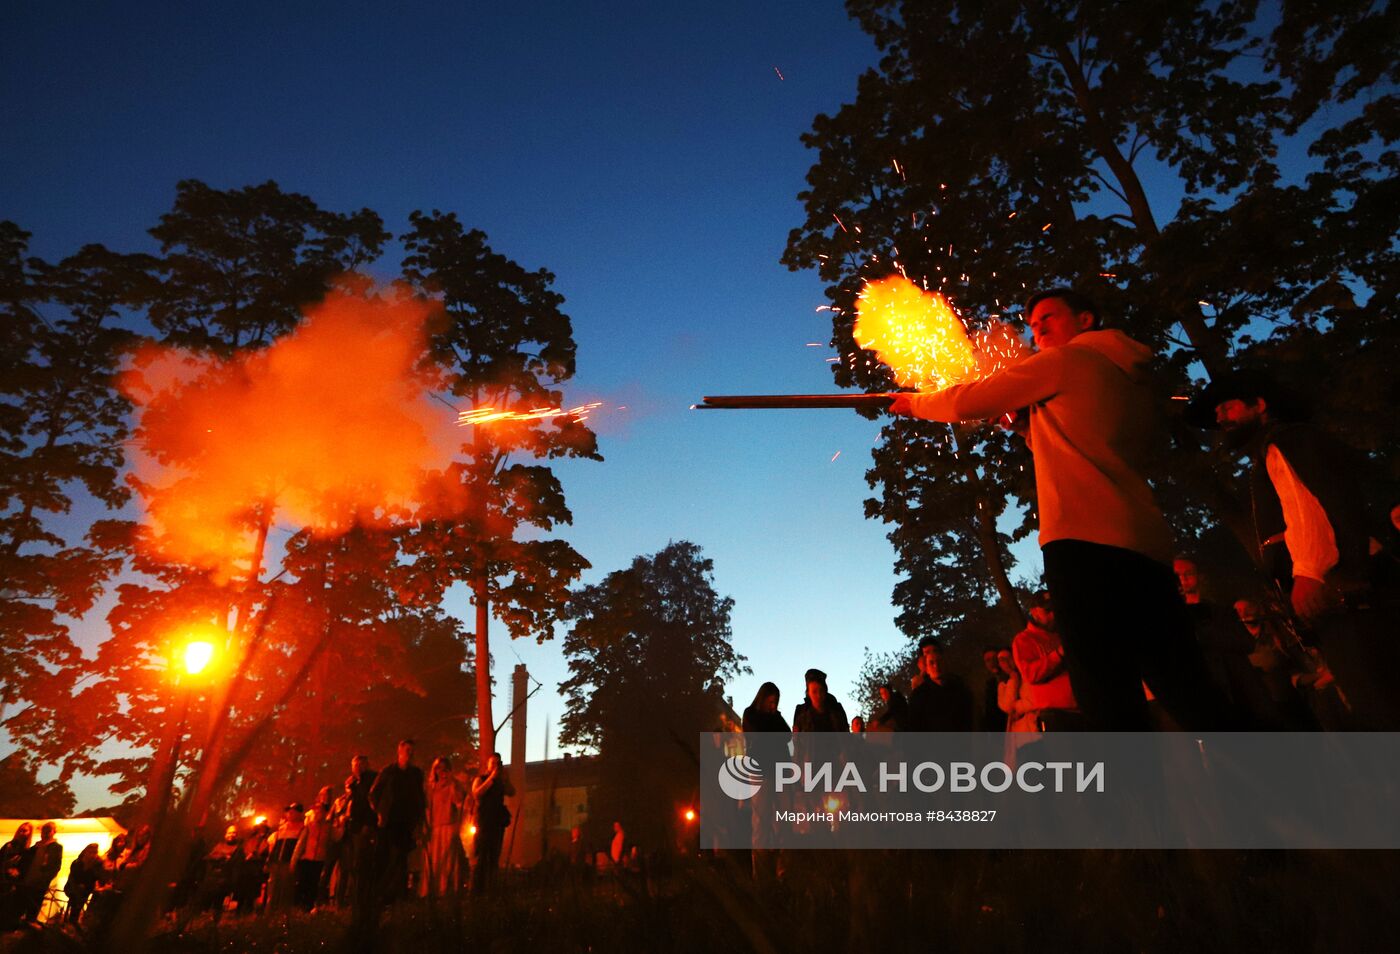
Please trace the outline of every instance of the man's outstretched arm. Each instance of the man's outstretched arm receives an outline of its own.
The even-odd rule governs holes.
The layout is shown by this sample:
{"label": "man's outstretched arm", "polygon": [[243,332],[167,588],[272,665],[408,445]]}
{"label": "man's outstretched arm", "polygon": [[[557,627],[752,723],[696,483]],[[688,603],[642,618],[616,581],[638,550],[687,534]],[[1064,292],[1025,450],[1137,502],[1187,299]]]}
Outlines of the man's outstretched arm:
{"label": "man's outstretched arm", "polygon": [[1057,348],[1037,354],[979,381],[953,386],[936,392],[896,394],[890,409],[892,413],[918,417],[923,419],[947,422],[990,420],[1049,399],[1058,391],[1064,361]]}

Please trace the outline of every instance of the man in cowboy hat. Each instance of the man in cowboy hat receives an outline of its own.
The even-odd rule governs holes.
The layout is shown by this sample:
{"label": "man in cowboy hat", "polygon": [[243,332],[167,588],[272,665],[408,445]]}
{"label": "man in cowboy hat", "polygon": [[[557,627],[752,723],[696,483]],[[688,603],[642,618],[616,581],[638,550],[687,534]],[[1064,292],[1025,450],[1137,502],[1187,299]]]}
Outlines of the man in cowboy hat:
{"label": "man in cowboy hat", "polygon": [[1250,490],[1257,540],[1265,567],[1288,596],[1297,617],[1312,628],[1340,689],[1349,701],[1357,728],[1379,731],[1400,731],[1400,693],[1394,689],[1400,661],[1400,638],[1392,613],[1383,608],[1369,581],[1369,527],[1360,475],[1363,465],[1359,455],[1305,419],[1299,400],[1273,378],[1255,370],[1240,370],[1214,379],[1188,407],[1187,418],[1195,425],[1223,430],[1226,445],[1251,456]]}

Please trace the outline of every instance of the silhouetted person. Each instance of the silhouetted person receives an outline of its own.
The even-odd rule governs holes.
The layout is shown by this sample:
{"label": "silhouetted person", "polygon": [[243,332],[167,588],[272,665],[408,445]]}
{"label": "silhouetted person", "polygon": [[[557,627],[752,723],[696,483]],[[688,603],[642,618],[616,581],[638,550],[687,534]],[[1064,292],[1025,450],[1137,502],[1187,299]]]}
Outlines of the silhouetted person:
{"label": "silhouetted person", "polygon": [[879,686],[877,690],[883,705],[870,719],[867,730],[871,732],[894,732],[907,730],[908,706],[907,699],[892,684],[887,682]]}
{"label": "silhouetted person", "polygon": [[1250,481],[1252,509],[1260,552],[1299,619],[1312,628],[1323,655],[1351,707],[1354,727],[1372,731],[1400,730],[1400,693],[1395,692],[1395,674],[1400,667],[1400,633],[1392,597],[1373,586],[1369,519],[1360,477],[1365,461],[1321,429],[1302,420],[1302,407],[1267,375],[1242,371],[1216,378],[1192,404],[1190,414],[1196,423],[1224,429],[1227,446],[1247,452],[1252,462]]}
{"label": "silhouetted person", "polygon": [[792,724],[793,731],[798,733],[813,732],[849,732],[849,722],[843,707],[828,691],[825,673],[813,667],[805,673],[806,699],[795,708]]}
{"label": "silhouetted person", "polygon": [[63,889],[68,902],[66,917],[72,923],[78,923],[85,905],[95,889],[102,875],[103,865],[99,846],[96,842],[86,846],[70,865],[69,874]]}
{"label": "silhouetted person", "polygon": [[944,668],[941,646],[934,637],[925,637],[918,643],[919,666],[924,678],[911,694],[909,701],[909,727],[911,731],[926,732],[966,732],[972,730],[973,716],[973,699],[962,679]]}
{"label": "silhouetted person", "polygon": [[396,762],[381,770],[370,789],[369,799],[378,823],[378,839],[377,852],[380,862],[382,897],[390,901],[398,900],[406,893],[408,885],[408,860],[415,844],[415,838],[424,823],[426,807],[425,780],[421,768],[413,764],[414,744],[409,738],[398,742]]}
{"label": "silhouetted person", "polygon": [[10,841],[0,848],[0,901],[9,896],[16,889],[25,868],[27,860],[32,853],[31,848],[33,828],[30,823],[24,822],[19,825]]}
{"label": "silhouetted person", "polygon": [[471,888],[473,894],[483,893],[494,880],[499,868],[504,835],[511,821],[511,815],[505,803],[506,798],[514,795],[514,790],[503,768],[502,756],[495,752],[489,757],[486,769],[472,782],[472,792],[476,802],[476,832],[473,844],[474,863]]}
{"label": "silhouetted person", "polygon": [[351,771],[345,782],[345,800],[343,804],[341,854],[342,875],[337,887],[340,899],[359,905],[367,903],[372,896],[375,880],[374,867],[376,859],[375,841],[378,827],[377,819],[369,795],[377,777],[376,771],[370,768],[368,757],[362,754],[352,758]]}
{"label": "silhouetted person", "polygon": [[50,886],[60,871],[63,851],[61,846],[55,839],[57,825],[53,822],[46,822],[41,828],[40,840],[32,847],[24,870],[21,874],[18,886],[19,909],[21,916],[30,921],[37,920],[45,896]]}
{"label": "silhouetted person", "polygon": [[1006,677],[998,661],[998,647],[985,649],[982,655],[983,665],[987,675],[984,683],[981,719],[983,732],[1004,732],[1007,726],[1007,715],[998,704],[998,690]]}
{"label": "silhouetted person", "polygon": [[[742,718],[746,754],[760,766],[765,780],[773,779],[775,763],[788,760],[791,729],[780,711],[780,690],[773,682],[766,682],[761,685],[752,702],[744,711]],[[771,787],[765,783],[749,801],[752,854],[751,858],[752,872],[756,883],[765,888],[771,886],[777,878],[777,860],[772,849],[775,833],[775,799]]]}

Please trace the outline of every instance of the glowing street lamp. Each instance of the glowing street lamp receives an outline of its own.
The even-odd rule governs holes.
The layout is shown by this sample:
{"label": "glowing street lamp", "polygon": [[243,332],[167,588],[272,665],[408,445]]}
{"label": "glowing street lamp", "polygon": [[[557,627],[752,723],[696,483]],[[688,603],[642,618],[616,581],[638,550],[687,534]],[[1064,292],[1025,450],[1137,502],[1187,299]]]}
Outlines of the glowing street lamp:
{"label": "glowing street lamp", "polygon": [[184,665],[186,673],[193,676],[202,672],[212,660],[215,650],[214,643],[204,640],[195,640],[186,644],[184,651]]}

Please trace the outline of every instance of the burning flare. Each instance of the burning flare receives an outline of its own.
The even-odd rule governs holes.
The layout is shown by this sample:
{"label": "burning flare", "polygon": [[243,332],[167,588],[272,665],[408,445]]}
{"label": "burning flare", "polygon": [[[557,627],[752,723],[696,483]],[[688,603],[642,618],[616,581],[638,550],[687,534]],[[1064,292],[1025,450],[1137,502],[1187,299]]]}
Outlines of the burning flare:
{"label": "burning flare", "polygon": [[291,523],[327,535],[343,532],[353,522],[383,525],[431,499],[436,510],[451,512],[463,503],[430,481],[429,474],[447,467],[460,446],[460,436],[443,410],[429,399],[432,383],[423,365],[427,342],[425,324],[434,306],[405,296],[370,297],[339,289],[309,311],[296,329],[262,350],[241,351],[227,359],[176,348],[148,346],[139,351],[118,384],[136,406],[139,447],[133,481],[145,497],[148,542],[162,559],[211,568],[221,580],[246,573],[254,554],[258,519]]}
{"label": "burning flare", "polygon": [[571,408],[536,408],[525,411],[514,411],[500,410],[487,406],[459,412],[457,423],[462,426],[484,424],[502,421],[534,421],[561,418],[571,418],[580,422],[586,419],[592,411],[601,406],[603,402],[593,402]]}
{"label": "burning flare", "polygon": [[930,392],[981,378],[1024,357],[1027,348],[1011,327],[998,321],[970,337],[965,324],[942,293],[924,291],[900,274],[867,283],[858,298],[854,337],[859,347],[873,351],[890,368],[897,383],[904,387]]}

